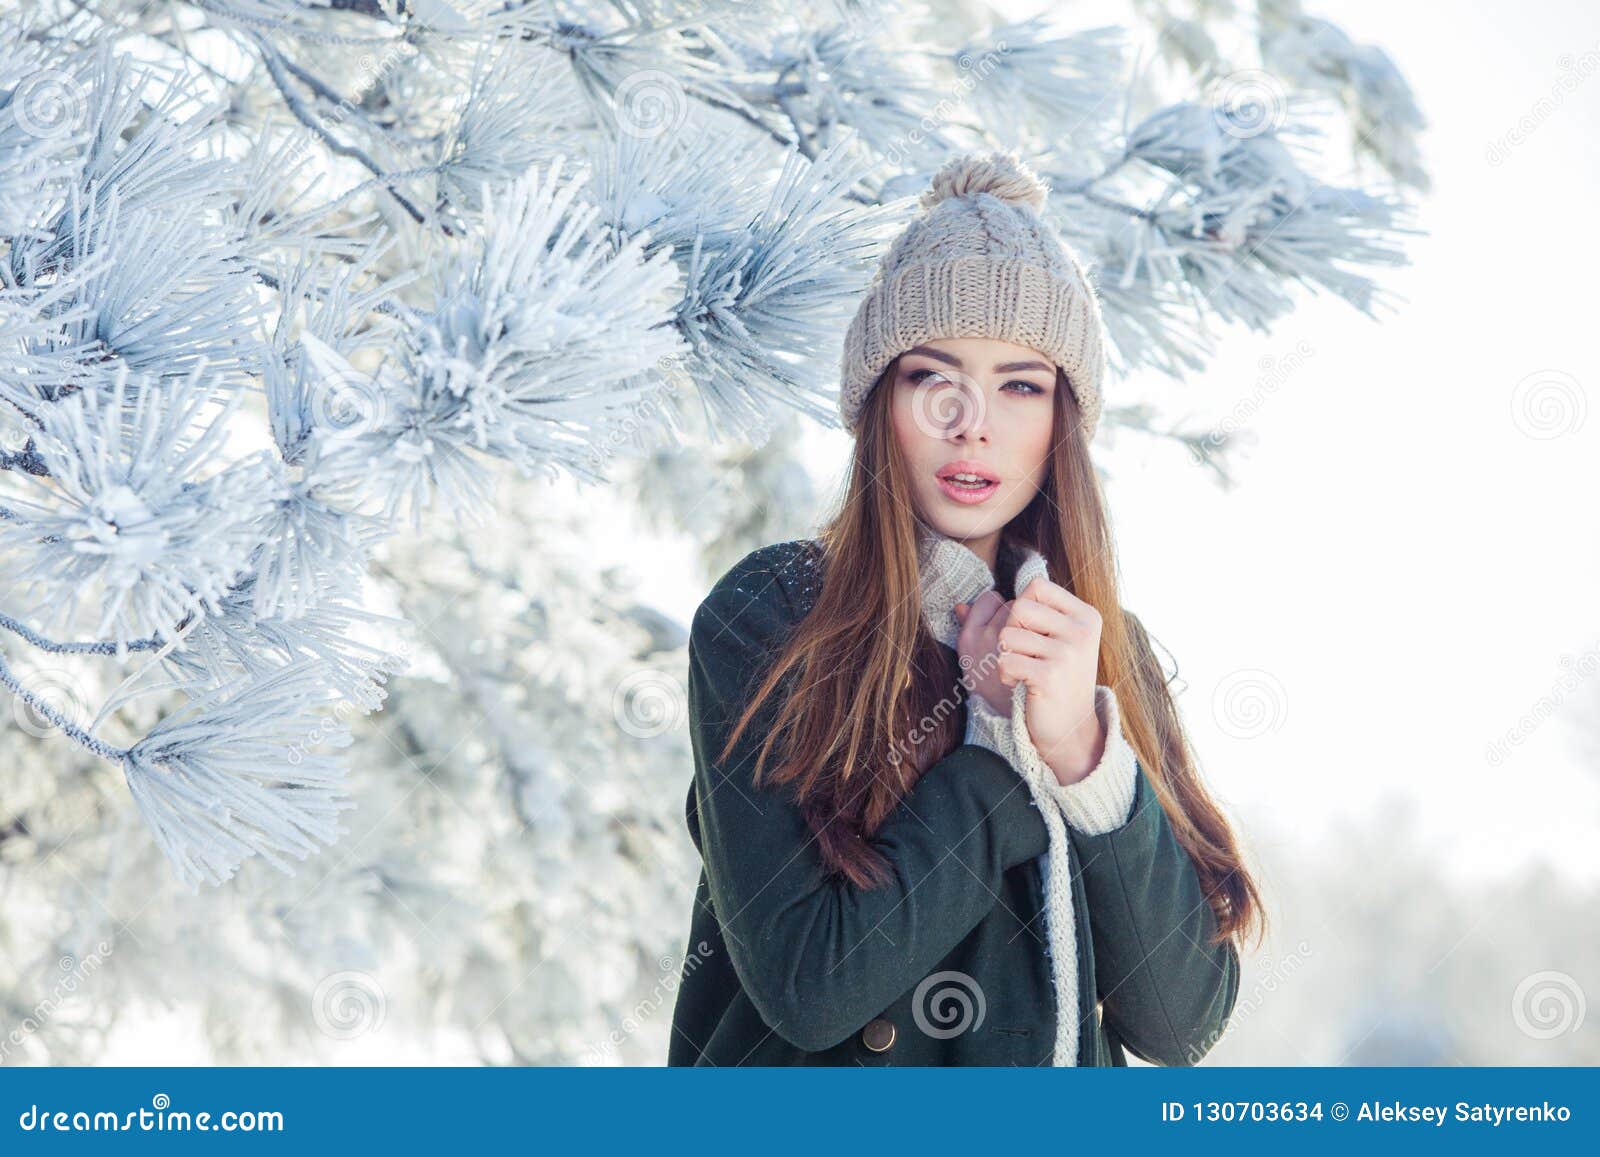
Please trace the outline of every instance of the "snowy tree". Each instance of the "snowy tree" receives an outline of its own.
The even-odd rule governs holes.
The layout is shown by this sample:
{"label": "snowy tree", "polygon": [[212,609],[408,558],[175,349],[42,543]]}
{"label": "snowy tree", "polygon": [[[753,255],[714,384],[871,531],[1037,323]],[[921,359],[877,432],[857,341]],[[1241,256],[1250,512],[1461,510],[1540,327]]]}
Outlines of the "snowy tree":
{"label": "snowy tree", "polygon": [[[1207,364],[1216,322],[1271,327],[1307,288],[1376,311],[1381,269],[1402,262],[1420,116],[1388,58],[1286,2],[1262,0],[1253,52],[1230,62],[1216,45],[1241,18],[1215,3],[1187,15],[1138,3],[1126,28],[1068,29],[1043,18],[1009,22],[980,5],[859,0],[165,0],[137,5],[38,0],[0,20],[0,679],[12,697],[0,785],[0,996],[22,1037],[2,1057],[93,1061],[140,1006],[185,1008],[211,1056],[282,1061],[389,1023],[465,1056],[546,1063],[659,1059],[695,872],[681,812],[691,766],[681,719],[684,627],[597,555],[601,535],[692,541],[703,582],[754,545],[803,531],[814,496],[795,449],[800,428],[831,424],[843,327],[879,253],[949,150],[1013,147],[1053,186],[1047,212],[1090,263],[1106,305],[1115,376],[1190,374]],[[1339,117],[1372,175],[1358,188],[1319,176],[1317,117]],[[1126,396],[1107,407],[1104,425],[1183,439]],[[92,997],[54,994],[93,959]],[[1133,56],[1153,32],[1162,65]],[[254,856],[280,872],[239,871]]]}

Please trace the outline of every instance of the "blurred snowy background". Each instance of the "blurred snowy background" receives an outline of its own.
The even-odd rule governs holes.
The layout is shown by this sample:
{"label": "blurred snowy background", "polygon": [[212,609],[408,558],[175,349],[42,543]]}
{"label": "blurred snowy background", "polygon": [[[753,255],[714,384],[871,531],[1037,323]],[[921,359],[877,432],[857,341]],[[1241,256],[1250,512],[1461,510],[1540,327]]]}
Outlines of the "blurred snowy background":
{"label": "blurred snowy background", "polygon": [[1097,452],[1119,540],[1124,596],[1178,666],[1181,706],[1209,781],[1239,825],[1266,890],[1273,934],[1252,959],[1214,1064],[1595,1064],[1600,953],[1592,928],[1600,879],[1600,640],[1587,606],[1600,559],[1578,507],[1600,473],[1584,275],[1600,255],[1585,209],[1597,189],[1600,17],[1575,2],[1523,4],[1512,22],[1485,6],[1097,3],[631,0],[523,4],[165,0],[155,3],[1,3],[0,204],[0,772],[0,1063],[662,1063],[698,865],[681,814],[691,774],[682,683],[686,624],[708,584],[753,546],[807,534],[838,491],[849,450],[828,397],[843,327],[880,244],[950,148],[1013,145],[1052,182],[1051,213],[1094,266],[1116,345]]}

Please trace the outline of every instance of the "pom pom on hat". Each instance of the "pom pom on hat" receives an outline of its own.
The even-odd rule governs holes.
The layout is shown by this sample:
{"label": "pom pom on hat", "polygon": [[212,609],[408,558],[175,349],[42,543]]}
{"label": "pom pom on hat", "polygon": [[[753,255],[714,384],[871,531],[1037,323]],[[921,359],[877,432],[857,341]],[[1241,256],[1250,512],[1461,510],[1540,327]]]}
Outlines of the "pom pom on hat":
{"label": "pom pom on hat", "polygon": [[919,204],[925,211],[950,197],[971,197],[981,193],[988,193],[1002,200],[1031,207],[1036,212],[1043,209],[1049,189],[1026,164],[1013,154],[997,152],[959,156],[949,161],[933,176],[929,188],[921,194]]}

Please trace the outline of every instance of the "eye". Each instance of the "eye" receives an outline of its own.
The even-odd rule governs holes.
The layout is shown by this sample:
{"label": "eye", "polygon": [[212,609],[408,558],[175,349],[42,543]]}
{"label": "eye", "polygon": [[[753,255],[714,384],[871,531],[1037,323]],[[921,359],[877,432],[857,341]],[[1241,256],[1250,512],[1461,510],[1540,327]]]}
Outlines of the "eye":
{"label": "eye", "polygon": [[[948,384],[949,380],[937,370],[926,368],[918,368],[907,373],[907,380],[916,386],[928,381],[944,382]],[[1002,389],[1007,389],[1014,386],[1023,387],[1020,391],[1013,390],[1025,396],[1045,394],[1046,390],[1035,383],[1024,379],[1012,379],[1003,384]]]}

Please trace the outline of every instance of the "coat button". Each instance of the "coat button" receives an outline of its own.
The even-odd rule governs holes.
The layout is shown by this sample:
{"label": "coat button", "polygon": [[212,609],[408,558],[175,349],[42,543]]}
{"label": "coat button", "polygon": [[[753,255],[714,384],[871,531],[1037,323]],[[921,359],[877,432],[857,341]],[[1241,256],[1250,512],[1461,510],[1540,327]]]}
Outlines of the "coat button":
{"label": "coat button", "polygon": [[892,1021],[879,1017],[869,1022],[862,1031],[862,1040],[866,1047],[875,1052],[887,1051],[893,1044],[896,1036],[896,1028]]}

